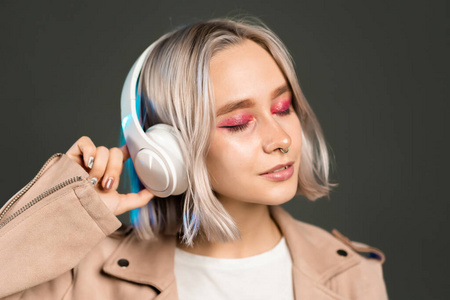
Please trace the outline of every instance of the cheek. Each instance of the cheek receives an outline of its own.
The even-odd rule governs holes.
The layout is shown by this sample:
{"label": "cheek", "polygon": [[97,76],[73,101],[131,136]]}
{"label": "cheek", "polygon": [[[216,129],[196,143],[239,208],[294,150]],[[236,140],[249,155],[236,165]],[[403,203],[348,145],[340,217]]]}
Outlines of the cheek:
{"label": "cheek", "polygon": [[295,137],[296,138],[292,140],[297,144],[298,149],[299,147],[299,151],[301,150],[303,142],[302,141],[302,127],[299,119],[296,115],[295,118],[293,120],[292,129],[293,127],[293,132],[291,136]]}
{"label": "cheek", "polygon": [[226,136],[216,132],[216,134],[206,158],[206,163],[212,186],[216,190],[229,185],[238,180],[240,174],[247,172],[251,169],[252,159],[252,151],[248,148],[252,146],[235,137],[227,135]]}
{"label": "cheek", "polygon": [[293,143],[295,143],[294,147],[297,149],[298,168],[297,171],[298,173],[301,163],[301,155],[302,151],[303,143],[302,127],[299,119],[297,117],[296,119],[293,135],[294,136],[297,138],[293,139]]}
{"label": "cheek", "polygon": [[297,142],[301,149],[302,143],[302,127],[300,121],[298,117],[295,117],[295,126],[294,124],[295,131],[294,135],[295,135]]}
{"label": "cheek", "polygon": [[297,159],[300,166],[300,160],[303,142],[302,133],[302,127],[300,121],[298,117],[295,113],[293,113],[286,119],[286,123],[283,124],[283,128],[288,134],[291,138],[291,142],[290,151],[294,152],[293,153],[292,159]]}

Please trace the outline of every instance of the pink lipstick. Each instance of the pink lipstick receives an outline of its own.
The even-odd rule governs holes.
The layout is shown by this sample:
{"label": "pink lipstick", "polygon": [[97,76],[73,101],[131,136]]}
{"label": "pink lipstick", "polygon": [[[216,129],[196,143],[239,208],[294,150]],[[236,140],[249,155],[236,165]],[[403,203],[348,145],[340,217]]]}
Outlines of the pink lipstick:
{"label": "pink lipstick", "polygon": [[293,173],[294,173],[293,162],[289,162],[289,163],[281,165],[278,165],[265,172],[261,174],[260,175],[264,177],[273,181],[284,181],[292,177]]}

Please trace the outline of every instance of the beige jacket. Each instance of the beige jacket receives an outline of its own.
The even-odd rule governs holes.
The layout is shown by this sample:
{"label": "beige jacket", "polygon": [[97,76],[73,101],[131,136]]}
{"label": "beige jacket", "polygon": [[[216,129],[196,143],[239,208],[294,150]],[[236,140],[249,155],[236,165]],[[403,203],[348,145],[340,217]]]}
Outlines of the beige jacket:
{"label": "beige jacket", "polygon": [[[36,177],[7,203],[0,211],[0,299],[159,299],[178,299],[174,270],[175,236],[164,236],[155,241],[140,241],[131,230],[117,230],[121,225],[120,221],[109,211],[87,180],[88,174],[78,165],[64,155],[58,155],[51,158]],[[384,257],[382,253],[366,246],[353,244],[337,233],[336,237],[319,228],[295,220],[280,207],[272,207],[271,212],[287,242],[293,261],[293,285],[296,299],[334,300],[353,299],[387,299],[381,266]],[[376,258],[365,258],[357,252],[366,253]]]}

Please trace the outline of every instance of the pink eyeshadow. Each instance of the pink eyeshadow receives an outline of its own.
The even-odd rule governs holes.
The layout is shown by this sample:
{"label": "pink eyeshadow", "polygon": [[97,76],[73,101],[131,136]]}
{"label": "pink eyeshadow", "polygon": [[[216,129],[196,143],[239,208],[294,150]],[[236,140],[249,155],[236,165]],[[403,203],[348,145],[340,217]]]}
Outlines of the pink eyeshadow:
{"label": "pink eyeshadow", "polygon": [[218,127],[230,126],[234,126],[241,125],[245,124],[253,120],[253,116],[250,114],[241,114],[229,118],[222,121],[218,124]]}
{"label": "pink eyeshadow", "polygon": [[291,99],[289,98],[287,99],[285,99],[281,100],[273,105],[271,108],[271,113],[276,113],[285,111],[290,107],[291,103]]}

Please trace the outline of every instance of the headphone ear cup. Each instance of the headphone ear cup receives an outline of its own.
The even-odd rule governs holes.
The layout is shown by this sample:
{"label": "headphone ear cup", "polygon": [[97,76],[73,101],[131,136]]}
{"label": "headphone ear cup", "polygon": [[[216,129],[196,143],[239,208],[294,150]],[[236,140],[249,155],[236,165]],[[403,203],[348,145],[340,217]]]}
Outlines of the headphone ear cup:
{"label": "headphone ear cup", "polygon": [[146,132],[147,137],[157,145],[159,149],[150,149],[148,148],[142,149],[136,154],[135,165],[136,171],[142,183],[158,197],[167,197],[171,195],[178,195],[186,191],[188,186],[187,173],[183,158],[179,140],[177,138],[175,130],[173,127],[166,124],[158,124],[149,128]]}

